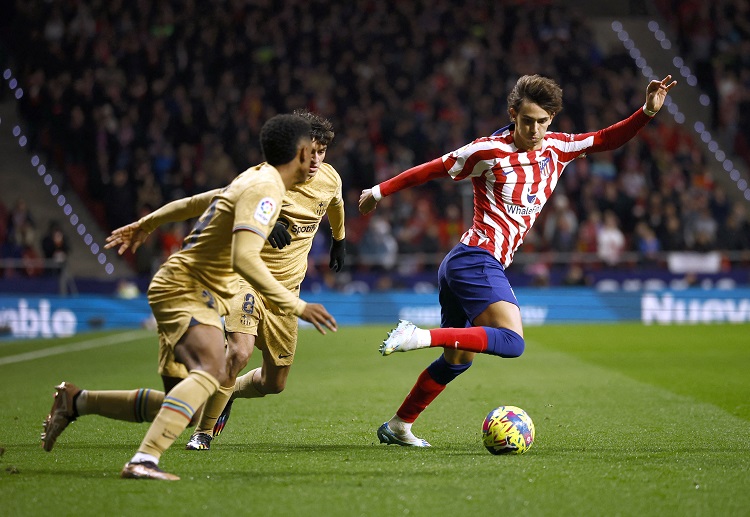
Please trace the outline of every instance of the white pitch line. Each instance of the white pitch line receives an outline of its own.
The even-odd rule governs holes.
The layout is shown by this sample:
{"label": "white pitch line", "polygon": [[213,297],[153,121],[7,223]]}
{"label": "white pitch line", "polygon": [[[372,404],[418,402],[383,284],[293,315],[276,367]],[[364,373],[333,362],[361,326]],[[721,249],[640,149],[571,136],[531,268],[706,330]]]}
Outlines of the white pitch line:
{"label": "white pitch line", "polygon": [[144,336],[142,329],[137,331],[130,331],[103,338],[99,338],[57,347],[51,348],[0,358],[0,366],[11,364],[73,352],[81,351],[100,347],[109,346],[133,340],[138,336]]}

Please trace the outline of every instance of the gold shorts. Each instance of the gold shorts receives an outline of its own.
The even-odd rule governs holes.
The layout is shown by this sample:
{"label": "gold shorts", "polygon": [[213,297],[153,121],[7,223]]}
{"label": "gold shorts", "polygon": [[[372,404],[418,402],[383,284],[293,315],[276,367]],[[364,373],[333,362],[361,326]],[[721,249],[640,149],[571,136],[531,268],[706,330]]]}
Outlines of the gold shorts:
{"label": "gold shorts", "polygon": [[166,376],[184,378],[188,373],[184,365],[175,361],[174,348],[190,326],[197,324],[211,325],[223,330],[221,315],[226,309],[226,303],[210,290],[198,282],[187,273],[179,269],[166,267],[162,267],[155,275],[148,289],[148,301],[156,321],[159,340],[159,373]]}
{"label": "gold shorts", "polygon": [[298,317],[293,314],[286,314],[273,304],[270,303],[254,289],[241,281],[241,290],[230,302],[230,312],[225,318],[225,331],[256,335],[255,347],[267,352],[275,365],[280,366],[287,366],[293,363],[296,348],[298,332]]}

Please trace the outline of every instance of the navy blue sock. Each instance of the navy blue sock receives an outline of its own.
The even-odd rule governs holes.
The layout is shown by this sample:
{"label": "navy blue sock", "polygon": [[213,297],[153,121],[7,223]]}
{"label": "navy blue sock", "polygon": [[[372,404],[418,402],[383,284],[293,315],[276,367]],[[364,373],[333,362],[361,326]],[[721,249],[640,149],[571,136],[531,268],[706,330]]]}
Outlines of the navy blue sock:
{"label": "navy blue sock", "polygon": [[446,385],[453,380],[459,375],[465,371],[471,366],[471,362],[464,364],[452,364],[447,361],[443,354],[437,359],[431,365],[427,367],[427,371],[435,382],[444,385]]}
{"label": "navy blue sock", "polygon": [[525,341],[518,333],[506,328],[500,328],[484,327],[488,338],[487,349],[484,353],[495,355],[506,358],[510,358],[519,357],[523,352],[525,348]]}

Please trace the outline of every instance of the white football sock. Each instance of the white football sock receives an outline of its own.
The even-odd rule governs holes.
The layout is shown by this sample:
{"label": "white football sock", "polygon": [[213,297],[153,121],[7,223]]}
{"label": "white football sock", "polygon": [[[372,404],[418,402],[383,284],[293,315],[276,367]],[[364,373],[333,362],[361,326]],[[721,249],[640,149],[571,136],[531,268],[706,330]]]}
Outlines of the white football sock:
{"label": "white football sock", "polygon": [[417,348],[423,348],[431,346],[431,335],[429,330],[417,327],[411,339],[416,339]]}
{"label": "white football sock", "polygon": [[152,455],[144,453],[138,452],[133,457],[129,462],[133,463],[152,462],[158,466],[159,459]]}
{"label": "white football sock", "polygon": [[397,433],[410,433],[412,425],[410,422],[406,422],[398,416],[394,415],[390,421],[389,419],[389,426],[391,430]]}

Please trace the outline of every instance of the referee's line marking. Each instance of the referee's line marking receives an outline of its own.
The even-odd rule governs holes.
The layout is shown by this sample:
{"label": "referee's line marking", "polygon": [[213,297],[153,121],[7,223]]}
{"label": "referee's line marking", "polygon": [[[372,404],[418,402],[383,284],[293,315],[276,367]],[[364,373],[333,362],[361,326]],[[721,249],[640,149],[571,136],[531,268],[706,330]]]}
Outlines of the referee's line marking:
{"label": "referee's line marking", "polygon": [[102,338],[98,338],[62,346],[44,349],[0,358],[0,366],[28,361],[67,353],[80,351],[123,343],[145,335],[141,329],[137,331],[130,331]]}

